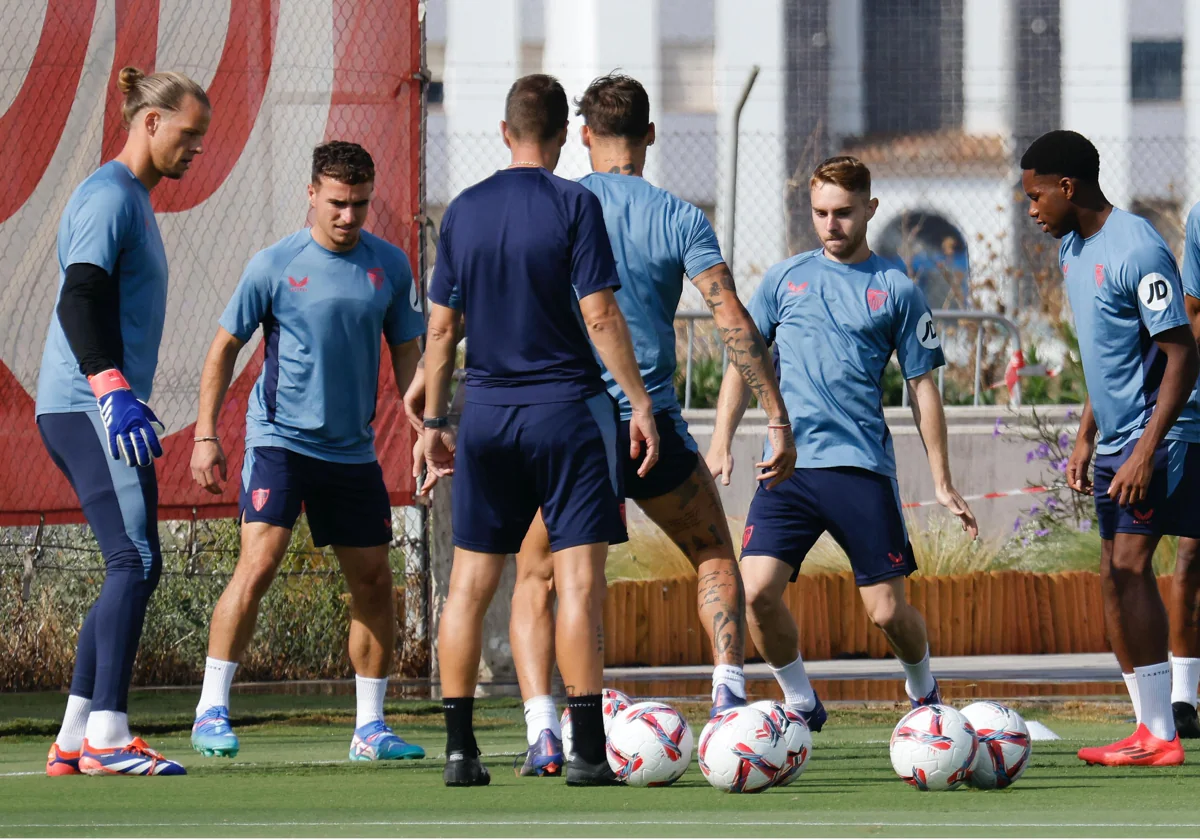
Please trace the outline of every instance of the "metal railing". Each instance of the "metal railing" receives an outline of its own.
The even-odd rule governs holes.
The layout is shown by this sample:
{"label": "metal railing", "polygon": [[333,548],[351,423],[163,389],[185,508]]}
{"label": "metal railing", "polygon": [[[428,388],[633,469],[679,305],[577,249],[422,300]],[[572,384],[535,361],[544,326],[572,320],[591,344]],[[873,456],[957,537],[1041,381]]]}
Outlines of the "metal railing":
{"label": "metal railing", "polygon": [[[940,322],[974,322],[978,324],[975,341],[972,405],[980,405],[983,388],[982,373],[984,325],[990,321],[1004,328],[1008,335],[1014,356],[1023,364],[1023,348],[1020,329],[1012,320],[999,314],[966,310],[933,310],[933,318]],[[695,355],[695,324],[697,320],[711,319],[711,313],[706,310],[677,311],[675,319],[686,323],[686,342],[684,396],[684,410],[691,410],[693,383],[693,359]],[[1021,366],[1018,371],[1019,376],[1041,375],[1045,373],[1044,366]],[[1011,394],[1012,405],[1019,407],[1021,403],[1019,379]],[[944,394],[944,381],[946,366],[938,369],[938,392]],[[728,366],[728,353],[722,348],[722,371]],[[908,391],[906,387],[902,391],[902,405],[908,406]]]}

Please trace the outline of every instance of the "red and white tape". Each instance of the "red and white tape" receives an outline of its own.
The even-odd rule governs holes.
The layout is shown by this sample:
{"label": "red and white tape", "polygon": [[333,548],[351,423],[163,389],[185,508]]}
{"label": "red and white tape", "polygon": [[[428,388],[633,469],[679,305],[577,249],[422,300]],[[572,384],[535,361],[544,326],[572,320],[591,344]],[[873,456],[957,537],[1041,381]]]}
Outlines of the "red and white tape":
{"label": "red and white tape", "polygon": [[[1044,493],[1049,491],[1049,487],[1035,486],[1018,489],[966,496],[963,497],[964,501],[970,502],[974,501]],[[936,500],[928,501],[903,503],[902,507],[906,509],[931,506],[939,504]]]}

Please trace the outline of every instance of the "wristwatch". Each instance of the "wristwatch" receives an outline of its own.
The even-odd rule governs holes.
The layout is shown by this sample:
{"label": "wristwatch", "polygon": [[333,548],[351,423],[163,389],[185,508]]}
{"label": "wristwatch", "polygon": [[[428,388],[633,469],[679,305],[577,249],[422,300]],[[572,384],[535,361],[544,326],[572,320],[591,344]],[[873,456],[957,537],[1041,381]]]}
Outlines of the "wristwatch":
{"label": "wristwatch", "polygon": [[431,418],[427,417],[423,419],[424,428],[429,429],[436,429],[443,428],[449,425],[449,420],[447,416]]}

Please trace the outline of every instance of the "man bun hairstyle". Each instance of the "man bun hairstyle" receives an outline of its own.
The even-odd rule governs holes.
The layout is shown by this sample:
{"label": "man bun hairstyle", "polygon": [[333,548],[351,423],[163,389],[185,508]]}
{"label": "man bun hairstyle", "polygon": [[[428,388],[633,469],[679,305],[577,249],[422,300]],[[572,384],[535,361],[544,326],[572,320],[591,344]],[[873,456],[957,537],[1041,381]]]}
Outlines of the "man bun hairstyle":
{"label": "man bun hairstyle", "polygon": [[1022,170],[1031,170],[1037,175],[1054,175],[1072,178],[1087,184],[1097,184],[1099,179],[1099,154],[1094,144],[1080,133],[1068,130],[1053,130],[1042,135],[1033,142],[1021,157],[1020,164]]}
{"label": "man bun hairstyle", "polygon": [[844,155],[828,158],[816,167],[810,179],[810,189],[824,183],[833,184],[850,192],[864,194],[869,197],[871,193],[871,176],[869,168],[857,158],[849,155]]}
{"label": "man bun hairstyle", "polygon": [[545,142],[553,138],[566,127],[569,119],[569,106],[564,89],[555,77],[544,74],[532,74],[517,79],[510,88],[506,97],[504,118],[510,133],[518,139]]}
{"label": "man bun hairstyle", "polygon": [[581,97],[575,100],[576,114],[583,117],[591,132],[600,136],[620,137],[631,140],[640,140],[648,134],[650,123],[650,107],[648,95],[643,85],[632,77],[614,72],[593,80]]}
{"label": "man bun hairstyle", "polygon": [[146,75],[138,67],[126,66],[119,71],[117,85],[123,95],[122,116],[125,126],[129,126],[140,111],[147,108],[171,112],[179,111],[186,97],[191,96],[207,107],[211,107],[207,94],[200,85],[186,75],[172,71],[161,71]]}
{"label": "man bun hairstyle", "polygon": [[372,156],[359,144],[337,140],[324,143],[314,148],[312,160],[312,184],[317,187],[324,177],[348,185],[356,185],[375,181],[375,167]]}

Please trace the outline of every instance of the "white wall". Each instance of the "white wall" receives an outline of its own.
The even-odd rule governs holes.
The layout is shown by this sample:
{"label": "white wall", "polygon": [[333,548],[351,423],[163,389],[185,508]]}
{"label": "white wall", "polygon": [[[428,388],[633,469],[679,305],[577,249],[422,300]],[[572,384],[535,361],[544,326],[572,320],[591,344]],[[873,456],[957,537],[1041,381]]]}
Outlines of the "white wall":
{"label": "white wall", "polygon": [[1011,133],[1015,91],[1013,31],[1014,10],[1011,2],[997,2],[993,0],[964,0],[963,90],[964,100],[964,129],[968,134],[1001,135]]}

